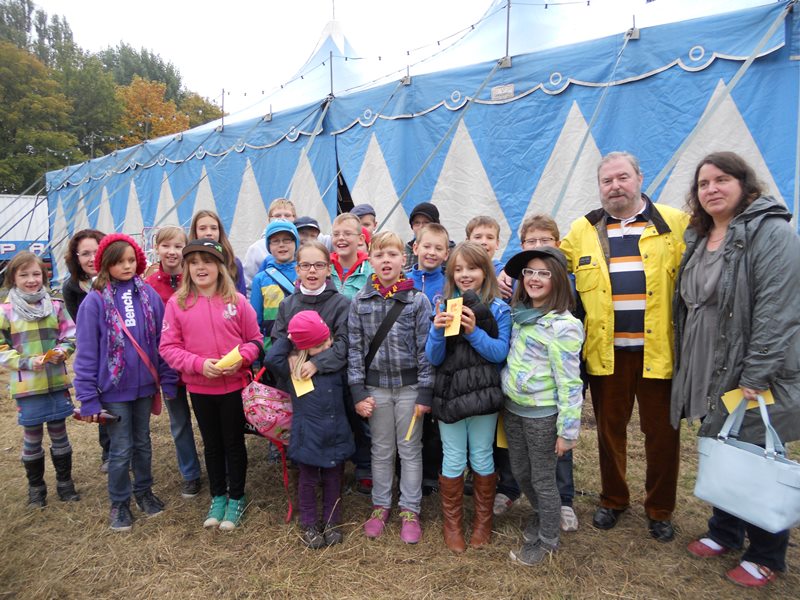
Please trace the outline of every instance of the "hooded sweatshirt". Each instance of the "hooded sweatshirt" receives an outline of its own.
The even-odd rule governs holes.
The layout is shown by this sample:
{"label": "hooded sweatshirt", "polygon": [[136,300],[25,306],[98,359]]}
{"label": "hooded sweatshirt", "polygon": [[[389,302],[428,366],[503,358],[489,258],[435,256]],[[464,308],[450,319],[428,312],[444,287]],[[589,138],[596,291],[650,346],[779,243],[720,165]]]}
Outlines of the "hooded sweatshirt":
{"label": "hooded sweatshirt", "polygon": [[368,281],[373,270],[368,260],[369,256],[367,252],[358,251],[356,260],[352,267],[345,273],[337,253],[331,253],[332,271],[332,280],[337,290],[349,299],[352,299],[355,295]]}
{"label": "hooded sweatshirt", "polygon": [[420,268],[419,264],[415,264],[408,274],[409,278],[414,281],[414,287],[424,293],[432,305],[435,305],[437,295],[441,298],[445,283],[445,275],[443,266],[431,271]]}
{"label": "hooded sweatshirt", "polygon": [[[268,350],[271,344],[271,331],[278,311],[278,307],[283,298],[293,293],[296,279],[296,262],[293,258],[290,262],[280,263],[270,254],[264,264],[264,269],[255,276],[252,283],[250,302],[255,311],[258,324],[264,339],[264,351]],[[266,233],[267,244],[271,236],[279,232],[287,232],[295,238],[295,251],[299,244],[299,237],[295,226],[287,221],[273,221],[267,226]],[[292,285],[288,290],[284,283],[269,273],[273,269],[277,270]]]}
{"label": "hooded sweatshirt", "polygon": [[[156,391],[156,385],[149,370],[140,358],[135,348],[126,338],[124,347],[123,360],[125,367],[124,374],[117,385],[113,385],[107,364],[109,353],[107,334],[108,330],[102,296],[95,291],[91,291],[80,305],[76,344],[78,348],[73,365],[74,376],[73,383],[77,398],[81,403],[81,414],[85,416],[100,413],[101,403],[126,402],[154,395]],[[145,330],[146,326],[142,303],[132,280],[112,283],[112,291],[115,307],[125,318],[127,328],[145,352],[158,373],[162,390],[167,399],[176,396],[177,375],[161,357],[158,351],[164,312],[163,302],[152,287],[144,285],[141,293],[147,294],[154,314],[155,330],[154,338],[148,341]]]}

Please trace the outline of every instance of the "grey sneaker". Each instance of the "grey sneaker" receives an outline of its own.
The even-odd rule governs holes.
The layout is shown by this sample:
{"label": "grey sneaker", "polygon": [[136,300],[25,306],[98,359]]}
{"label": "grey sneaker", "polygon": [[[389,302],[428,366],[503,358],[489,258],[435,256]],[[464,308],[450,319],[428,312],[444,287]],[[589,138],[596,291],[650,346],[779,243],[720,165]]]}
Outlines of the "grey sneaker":
{"label": "grey sneaker", "polygon": [[164,503],[148,489],[144,492],[135,494],[135,500],[139,509],[149,517],[155,516],[161,513],[164,508]]}
{"label": "grey sneaker", "polygon": [[344,537],[338,526],[328,526],[325,530],[323,535],[325,544],[327,546],[331,546],[337,544],[342,543]]}
{"label": "grey sneaker", "polygon": [[184,481],[181,487],[181,496],[184,498],[192,498],[197,496],[201,489],[201,480],[198,478],[192,480]]}
{"label": "grey sneaker", "polygon": [[524,542],[528,542],[532,543],[537,541],[539,538],[539,534],[540,524],[539,520],[538,513],[534,513],[523,531],[522,537]]}
{"label": "grey sneaker", "polygon": [[540,563],[553,554],[557,550],[557,546],[552,546],[539,541],[535,542],[525,542],[520,550],[515,551],[511,550],[509,554],[512,560],[525,566],[534,566]]}
{"label": "grey sneaker", "polygon": [[130,509],[129,500],[125,501],[117,502],[112,502],[110,514],[110,529],[117,531],[129,531],[132,527],[133,521],[133,517]]}
{"label": "grey sneaker", "polygon": [[326,546],[326,540],[320,528],[316,525],[312,525],[312,526],[304,528],[302,539],[303,543],[308,547],[314,549],[319,549]]}

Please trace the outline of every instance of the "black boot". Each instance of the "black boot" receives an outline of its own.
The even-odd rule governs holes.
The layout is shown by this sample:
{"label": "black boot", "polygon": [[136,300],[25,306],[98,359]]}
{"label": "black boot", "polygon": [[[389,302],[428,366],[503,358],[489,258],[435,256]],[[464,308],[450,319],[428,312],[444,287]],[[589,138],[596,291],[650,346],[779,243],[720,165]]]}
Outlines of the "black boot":
{"label": "black boot", "polygon": [[80,501],[80,496],[76,490],[71,476],[72,464],[72,452],[56,455],[51,447],[50,451],[52,460],[56,472],[57,486],[57,492],[60,500],[64,502],[73,501]]}
{"label": "black boot", "polygon": [[33,460],[24,460],[23,464],[25,468],[29,486],[28,491],[28,508],[43,508],[46,504],[47,488],[44,479],[45,460],[43,456]]}

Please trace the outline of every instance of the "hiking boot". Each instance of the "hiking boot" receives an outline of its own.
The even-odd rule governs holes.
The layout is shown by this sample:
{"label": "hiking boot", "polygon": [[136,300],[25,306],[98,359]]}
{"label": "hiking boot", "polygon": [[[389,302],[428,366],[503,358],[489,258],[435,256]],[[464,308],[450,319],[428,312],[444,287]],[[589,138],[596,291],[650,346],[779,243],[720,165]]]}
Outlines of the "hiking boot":
{"label": "hiking boot", "polygon": [[182,483],[181,490],[181,496],[184,498],[192,498],[198,495],[201,489],[201,480],[198,478],[191,480],[187,480]]}
{"label": "hiking boot", "polygon": [[500,516],[506,513],[513,505],[514,501],[510,499],[507,495],[498,492],[496,493],[493,505],[493,514],[496,516]]}
{"label": "hiking boot", "polygon": [[205,520],[203,524],[204,527],[218,527],[223,519],[224,519],[228,501],[227,495],[213,496],[212,499],[211,504]]}
{"label": "hiking boot", "polygon": [[44,477],[45,461],[44,456],[30,461],[26,460],[22,461],[25,469],[28,482],[28,497],[27,508],[42,508],[46,506],[47,487],[44,481]]}
{"label": "hiking boot", "polygon": [[110,529],[117,531],[128,531],[132,528],[133,518],[130,508],[129,500],[112,503],[110,513]]}
{"label": "hiking boot", "polygon": [[560,526],[562,531],[569,532],[577,531],[579,527],[578,519],[572,507],[570,506],[562,506],[560,512]]}
{"label": "hiking boot", "polygon": [[320,549],[326,546],[325,538],[318,525],[315,524],[304,528],[302,538],[303,543],[308,547],[314,549]]}
{"label": "hiking boot", "polygon": [[342,543],[344,538],[343,534],[338,526],[328,526],[325,530],[323,535],[324,537],[324,541],[326,546],[331,546],[337,544]]}
{"label": "hiking boot", "polygon": [[60,501],[66,502],[79,501],[80,497],[75,488],[72,478],[72,451],[62,454],[54,454],[52,447],[50,451],[53,464],[56,472],[57,486],[57,491]]}
{"label": "hiking boot", "polygon": [[411,544],[416,544],[421,540],[422,532],[418,513],[412,511],[401,507],[399,515],[402,521],[401,526],[400,538],[404,543]]}
{"label": "hiking boot", "polygon": [[241,523],[242,519],[247,503],[246,497],[242,496],[239,500],[229,498],[228,501],[224,517],[219,526],[220,529],[226,531],[231,531],[237,528]]}
{"label": "hiking boot", "polygon": [[165,505],[158,497],[154,495],[151,489],[146,490],[146,491],[135,494],[135,502],[139,509],[148,517],[152,517],[158,515],[163,511]]}
{"label": "hiking boot", "polygon": [[534,566],[542,562],[553,554],[557,549],[557,545],[553,546],[544,543],[540,540],[535,542],[525,542],[520,550],[515,551],[511,550],[509,554],[512,560],[525,566]]}
{"label": "hiking boot", "polygon": [[390,512],[389,508],[385,508],[380,506],[374,506],[370,518],[364,523],[364,532],[367,538],[377,538],[382,534],[388,521]]}

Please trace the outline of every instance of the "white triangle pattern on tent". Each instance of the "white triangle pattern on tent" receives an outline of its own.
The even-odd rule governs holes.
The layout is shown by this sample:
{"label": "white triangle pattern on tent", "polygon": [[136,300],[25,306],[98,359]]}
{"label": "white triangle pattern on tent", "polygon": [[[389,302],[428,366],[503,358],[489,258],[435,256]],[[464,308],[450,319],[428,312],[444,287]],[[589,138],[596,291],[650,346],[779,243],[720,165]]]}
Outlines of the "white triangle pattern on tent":
{"label": "white triangle pattern on tent", "polygon": [[98,218],[96,224],[96,229],[102,232],[107,233],[115,231],[115,225],[111,211],[108,193],[106,188],[104,186],[102,193],[100,203]]}
{"label": "white triangle pattern on tent", "polygon": [[56,267],[56,278],[60,281],[65,282],[69,275],[64,258],[66,254],[69,238],[66,225],[66,219],[62,203],[57,199],[57,204],[50,241],[51,245],[50,250],[51,258]]}
{"label": "white triangle pattern on tent", "polygon": [[457,128],[432,194],[431,202],[439,209],[441,223],[447,228],[452,240],[457,242],[464,239],[466,225],[474,216],[489,216],[497,220],[500,227],[500,248],[494,257],[499,259],[508,243],[512,230],[498,202],[491,184],[466,126],[462,120]]}
{"label": "white triangle pattern on tent", "polygon": [[176,210],[173,210],[175,205],[174,198],[167,177],[167,171],[164,170],[155,219],[154,226],[161,227],[171,225],[179,225],[179,221]]}
{"label": "white triangle pattern on tent", "polygon": [[[677,208],[684,208],[686,198],[698,163],[708,154],[717,151],[733,151],[743,157],[755,171],[758,178],[766,187],[766,193],[784,201],[777,185],[750,131],[732,97],[727,95],[676,163],[659,197],[659,201]],[[711,106],[724,91],[725,83],[720,79],[710,99],[702,116],[707,114]]]}
{"label": "white triangle pattern on tent", "polygon": [[386,219],[386,215],[397,202],[398,198],[392,179],[377,138],[373,132],[357,180],[351,191],[351,196],[354,204],[368,203],[376,210],[378,225],[381,231],[392,231],[398,233],[403,240],[408,236],[409,228],[408,216],[402,205],[398,205],[390,216]]}
{"label": "white triangle pattern on tent", "polygon": [[591,210],[600,206],[600,201],[597,184],[596,170],[602,156],[592,136],[588,137],[574,171],[570,174],[569,168],[572,164],[588,128],[587,123],[577,103],[573,102],[564,124],[536,187],[526,211],[526,216],[540,214],[551,215],[566,178],[570,175],[570,180],[564,194],[564,198],[554,218],[558,225],[562,237],[567,233],[572,222]]}
{"label": "white triangle pattern on tent", "polygon": [[[201,170],[192,216],[202,210],[209,210],[216,213],[217,209],[212,190],[205,166],[203,166]],[[191,217],[182,225],[188,230],[191,224]]]}
{"label": "white triangle pattern on tent", "polygon": [[136,237],[139,242],[143,241],[144,230],[144,226],[138,197],[135,185],[131,184],[129,194],[124,223],[119,226],[119,231],[123,232]]}
{"label": "white triangle pattern on tent", "polygon": [[[241,187],[238,196],[238,200],[229,234],[229,239],[236,255],[241,258],[245,257],[248,247],[261,237],[262,237],[268,221],[267,211],[264,205],[252,167],[248,158],[243,175]],[[200,210],[196,205],[195,212]]]}
{"label": "white triangle pattern on tent", "polygon": [[[292,181],[289,199],[293,202],[298,216],[309,216],[317,220],[323,233],[330,233],[332,223],[330,215],[325,205],[309,160],[303,151],[298,162]],[[261,225],[266,226],[266,221]]]}
{"label": "white triangle pattern on tent", "polygon": [[76,211],[73,216],[72,229],[73,234],[78,231],[89,228],[89,222],[84,201],[78,198]]}

